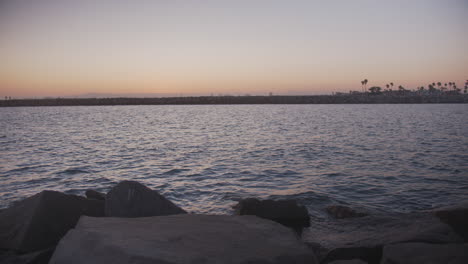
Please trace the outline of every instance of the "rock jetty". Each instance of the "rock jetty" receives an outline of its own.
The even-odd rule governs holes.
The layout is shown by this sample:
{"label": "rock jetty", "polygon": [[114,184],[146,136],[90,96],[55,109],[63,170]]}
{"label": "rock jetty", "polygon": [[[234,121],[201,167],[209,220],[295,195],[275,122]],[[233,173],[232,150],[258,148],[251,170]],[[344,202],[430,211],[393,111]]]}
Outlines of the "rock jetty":
{"label": "rock jetty", "polygon": [[190,214],[157,192],[135,181],[122,181],[105,194],[90,190],[85,193],[87,198],[53,191],[44,191],[14,204],[10,207],[0,211],[0,263],[162,263],[167,264],[190,263],[260,263],[264,264],[297,263],[371,264],[440,263],[468,263],[468,204],[442,208],[427,212],[404,214],[374,214],[353,209],[347,206],[337,205],[323,209],[332,216],[327,220],[309,216],[307,208],[293,200],[274,201],[251,198],[243,199],[236,205],[234,215],[204,215]]}

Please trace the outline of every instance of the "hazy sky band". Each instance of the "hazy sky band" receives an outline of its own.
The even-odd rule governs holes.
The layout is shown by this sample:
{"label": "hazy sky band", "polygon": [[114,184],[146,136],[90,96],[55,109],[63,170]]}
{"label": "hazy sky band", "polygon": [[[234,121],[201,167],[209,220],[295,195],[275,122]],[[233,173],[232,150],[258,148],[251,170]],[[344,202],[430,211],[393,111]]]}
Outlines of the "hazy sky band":
{"label": "hazy sky band", "polygon": [[32,1],[12,0],[0,2],[0,83],[1,95],[18,96],[56,96],[89,93],[137,93],[232,94],[254,93],[298,94],[325,93],[360,89],[360,80],[367,78],[369,83],[382,86],[391,81],[412,88],[435,81],[455,81],[460,87],[468,77],[468,0],[356,1],[167,1],[81,1],[51,0]]}

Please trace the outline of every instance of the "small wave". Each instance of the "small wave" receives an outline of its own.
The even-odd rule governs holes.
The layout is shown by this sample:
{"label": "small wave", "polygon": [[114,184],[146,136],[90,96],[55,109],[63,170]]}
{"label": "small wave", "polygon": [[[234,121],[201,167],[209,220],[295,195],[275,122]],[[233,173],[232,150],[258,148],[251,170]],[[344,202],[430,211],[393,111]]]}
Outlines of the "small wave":
{"label": "small wave", "polygon": [[237,193],[227,192],[223,195],[223,197],[222,198],[226,200],[236,201],[240,201],[243,197],[243,196]]}
{"label": "small wave", "polygon": [[325,176],[330,177],[334,177],[343,176],[345,175],[339,172],[333,172],[335,173],[329,173],[323,175]]}
{"label": "small wave", "polygon": [[113,183],[115,182],[105,177],[100,177],[98,178],[94,178],[86,180],[84,181],[87,183],[98,184],[98,183],[100,184]]}
{"label": "small wave", "polygon": [[17,166],[22,166],[8,171],[6,172],[8,173],[21,172],[29,170],[32,170],[45,167],[47,167],[50,165],[27,165],[23,166],[19,165]]}
{"label": "small wave", "polygon": [[16,168],[8,171],[7,173],[20,172],[28,170],[33,168],[35,167],[26,166],[24,167]]}
{"label": "small wave", "polygon": [[85,170],[72,168],[73,169],[67,169],[63,171],[58,172],[57,174],[61,174],[70,175],[86,173],[90,173],[90,172]]}
{"label": "small wave", "polygon": [[171,169],[171,170],[164,172],[163,175],[171,175],[176,174],[187,171],[190,171],[190,169]]}
{"label": "small wave", "polygon": [[86,188],[80,188],[82,189],[75,188],[73,189],[69,189],[64,191],[65,194],[74,195],[78,195],[83,194],[86,190]]}
{"label": "small wave", "polygon": [[434,166],[428,169],[431,169],[429,170],[445,171],[449,171],[451,170],[450,167],[446,166],[445,166],[438,165]]}
{"label": "small wave", "polygon": [[291,170],[287,170],[282,174],[287,175],[293,175],[300,174],[298,172]]}
{"label": "small wave", "polygon": [[308,204],[313,204],[330,202],[334,201],[329,196],[317,193],[317,192],[312,191],[308,191],[306,192],[301,192],[290,194],[285,194],[283,195],[279,194],[275,194],[269,195],[269,199],[277,200],[286,199],[296,199],[303,202],[303,204],[307,205]]}

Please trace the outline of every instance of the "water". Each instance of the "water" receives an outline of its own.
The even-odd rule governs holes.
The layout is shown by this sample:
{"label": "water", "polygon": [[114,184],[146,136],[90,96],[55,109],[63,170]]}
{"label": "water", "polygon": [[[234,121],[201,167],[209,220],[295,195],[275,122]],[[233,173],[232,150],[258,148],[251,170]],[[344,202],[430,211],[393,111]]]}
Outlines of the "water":
{"label": "water", "polygon": [[179,106],[28,107],[0,109],[0,207],[5,207],[12,202],[47,189],[82,195],[89,188],[104,192],[121,180],[137,180],[152,188],[156,189],[188,211],[200,213],[229,213],[238,199],[246,197],[275,198],[295,198],[307,206],[313,215],[320,216],[325,206],[337,203],[348,204],[376,211],[404,212],[428,209],[457,203],[468,198],[468,105],[220,105],[192,106]]}

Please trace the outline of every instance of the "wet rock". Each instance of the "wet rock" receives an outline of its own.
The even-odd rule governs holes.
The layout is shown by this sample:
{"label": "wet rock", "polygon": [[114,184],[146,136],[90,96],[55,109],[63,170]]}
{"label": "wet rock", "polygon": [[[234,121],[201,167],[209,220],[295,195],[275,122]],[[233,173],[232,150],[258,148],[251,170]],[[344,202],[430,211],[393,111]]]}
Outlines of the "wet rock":
{"label": "wet rock", "polygon": [[70,231],[60,242],[50,262],[51,264],[112,263],[169,263],[173,264],[182,263],[259,263],[278,263],[306,263],[310,264],[317,263],[313,252],[304,245],[291,230],[277,223],[252,216],[195,215],[191,214],[137,218],[102,218],[82,217],[74,230]]}
{"label": "wet rock", "polygon": [[441,208],[434,211],[433,212],[439,219],[453,228],[459,235],[463,237],[465,242],[468,242],[468,203],[464,203],[459,205]]}
{"label": "wet rock", "polygon": [[468,263],[468,246],[463,244],[438,244],[416,243],[399,243],[401,244],[386,245],[383,250],[382,264],[418,264],[422,263],[429,264],[437,264],[441,263],[454,264],[464,264]]}
{"label": "wet rock", "polygon": [[5,264],[45,264],[49,263],[49,261],[54,251],[55,247],[51,247],[43,250],[38,251],[25,254],[17,254],[13,252],[8,252],[0,257],[0,263]]}
{"label": "wet rock", "polygon": [[101,200],[105,200],[106,195],[104,193],[98,192],[94,190],[87,190],[85,193],[86,197],[89,199]]}
{"label": "wet rock", "polygon": [[4,211],[0,212],[0,248],[15,250],[21,252],[31,252],[47,248],[55,245],[65,234],[70,229],[74,227],[81,215],[96,216],[104,216],[104,201],[91,200],[81,197],[73,195],[68,195],[54,191],[44,191],[19,202]]}
{"label": "wet rock", "polygon": [[310,218],[307,209],[303,206],[298,205],[295,200],[281,200],[277,201],[271,200],[259,200],[255,198],[248,198],[240,201],[234,207],[236,215],[254,215],[263,218],[272,220],[297,230],[310,226]]}
{"label": "wet rock", "polygon": [[340,219],[349,218],[362,217],[367,215],[367,213],[357,211],[349,207],[341,205],[333,205],[326,207],[326,212],[335,218]]}
{"label": "wet rock", "polygon": [[122,181],[114,187],[107,193],[105,203],[105,215],[112,217],[139,217],[158,216],[178,214],[186,214],[186,211],[177,206],[156,191],[152,190],[145,186],[135,181]]}
{"label": "wet rock", "polygon": [[380,263],[380,261],[382,254],[382,249],[381,245],[376,247],[359,247],[341,248],[337,248],[329,252],[323,260],[324,263],[329,263],[329,261],[334,262],[338,260],[346,260],[359,259],[367,263],[376,264]]}
{"label": "wet rock", "polygon": [[464,241],[449,226],[443,223],[438,219],[430,214],[408,214],[404,215],[393,215],[379,216],[377,215],[328,221],[311,221],[312,228],[306,229],[303,235],[303,240],[311,245],[320,260],[326,262],[343,259],[349,259],[358,258],[366,261],[369,263],[379,263],[383,245],[404,242],[450,243],[458,243]]}

